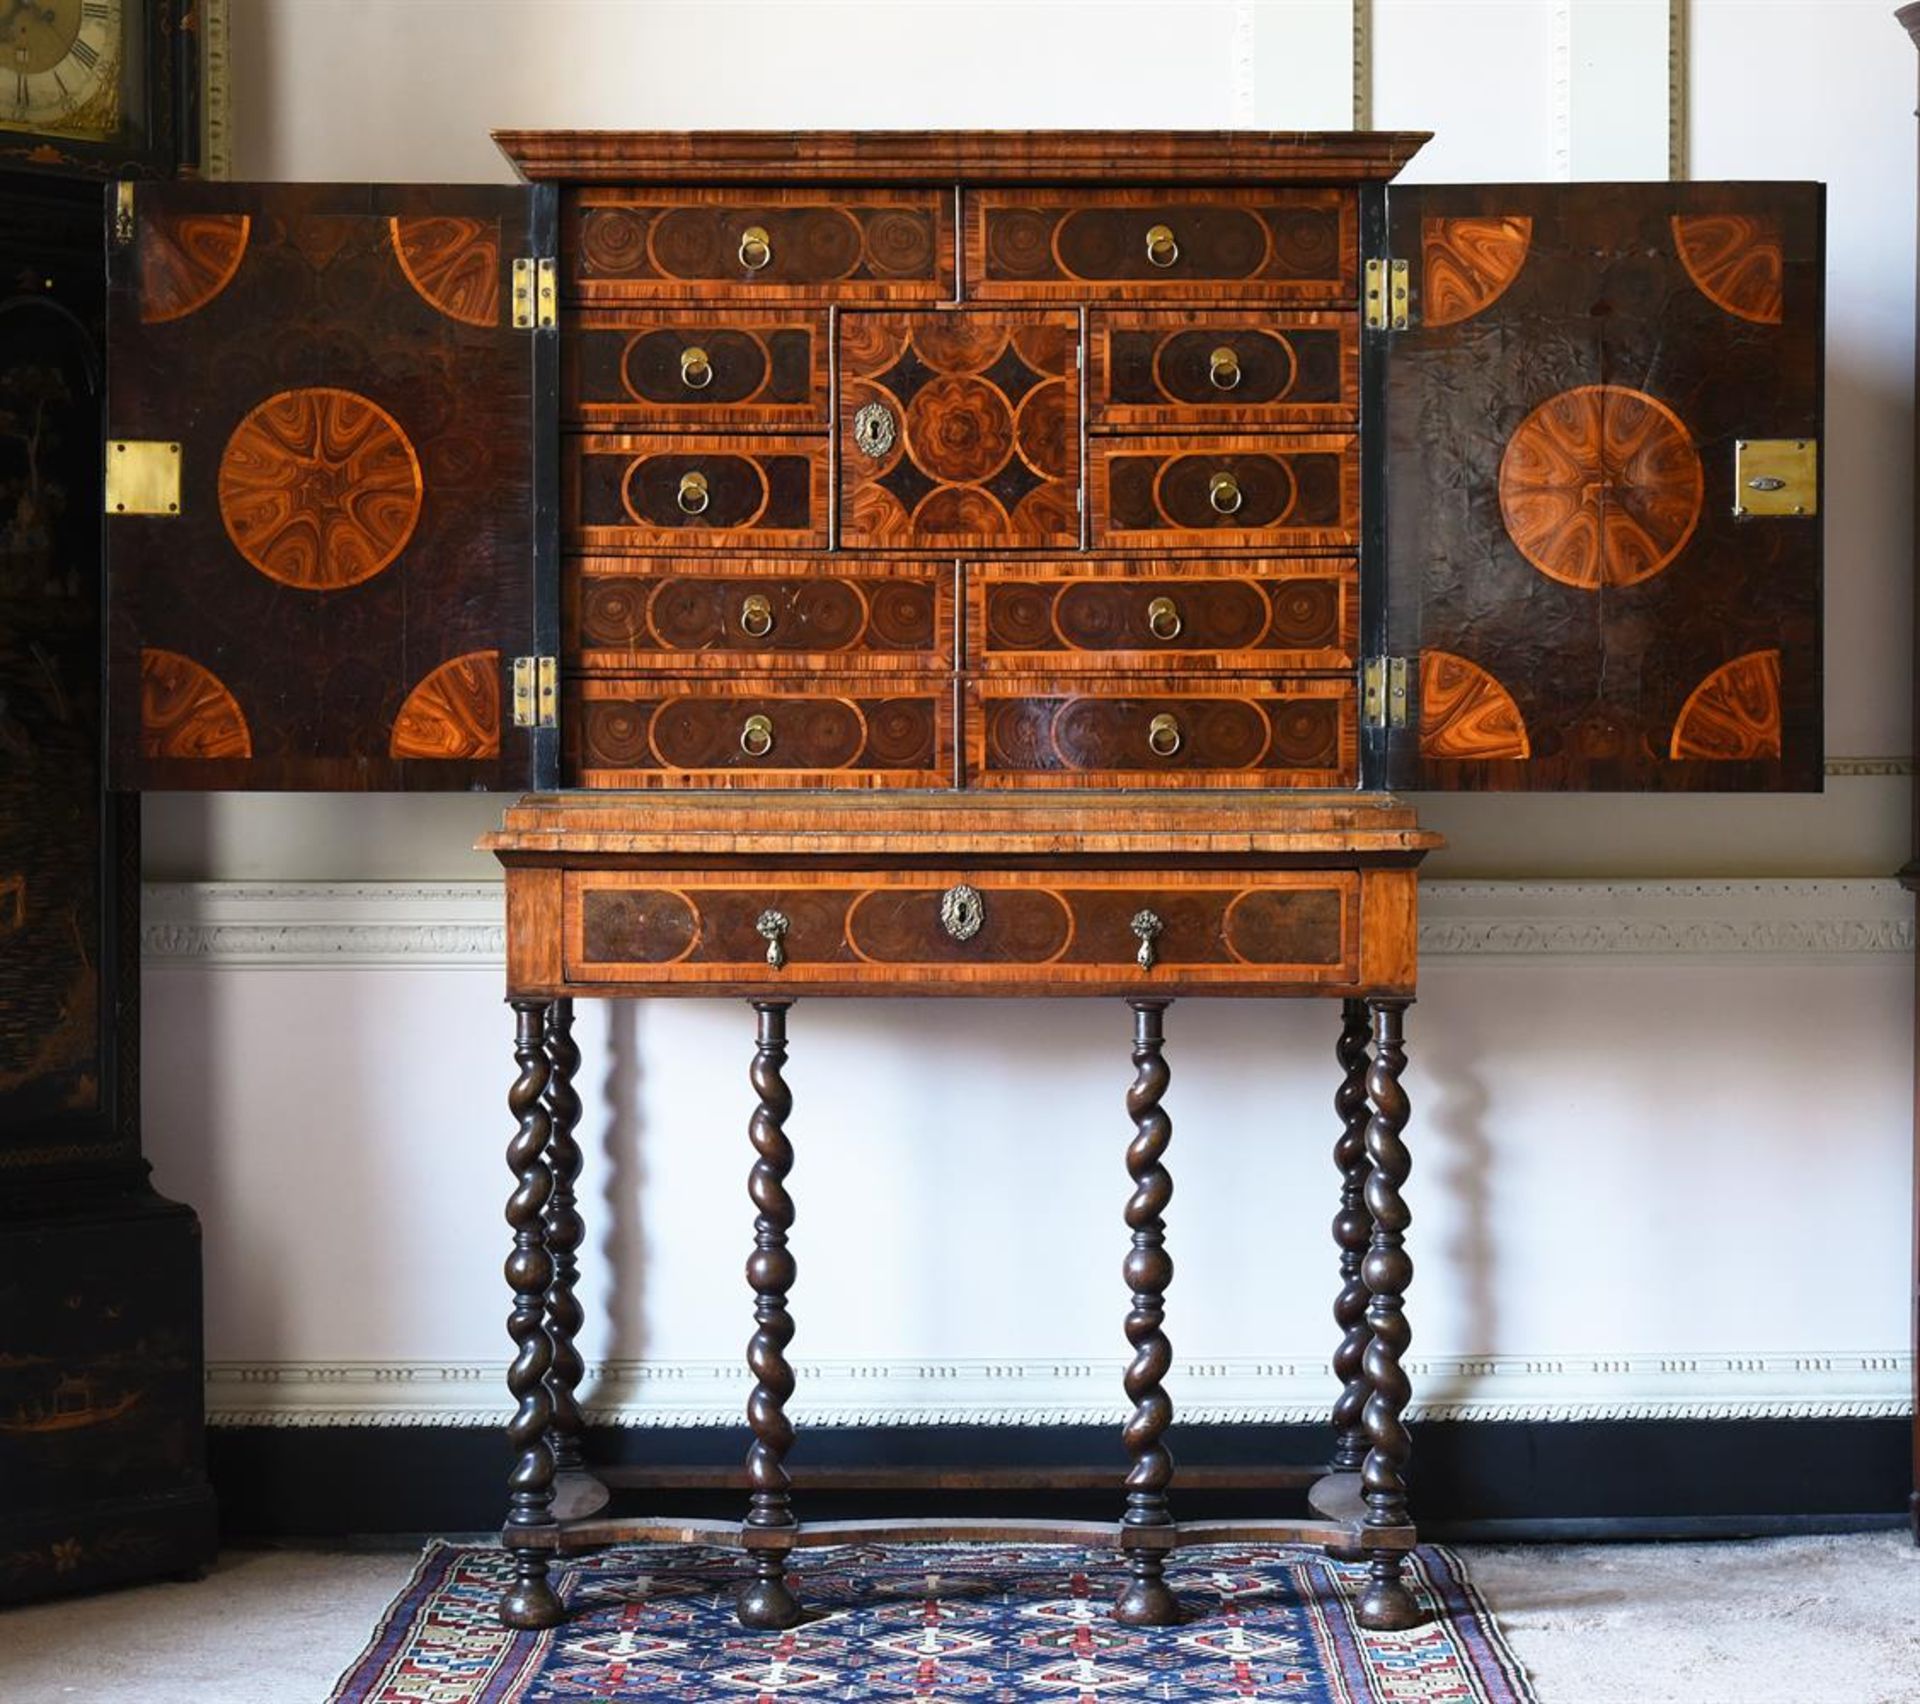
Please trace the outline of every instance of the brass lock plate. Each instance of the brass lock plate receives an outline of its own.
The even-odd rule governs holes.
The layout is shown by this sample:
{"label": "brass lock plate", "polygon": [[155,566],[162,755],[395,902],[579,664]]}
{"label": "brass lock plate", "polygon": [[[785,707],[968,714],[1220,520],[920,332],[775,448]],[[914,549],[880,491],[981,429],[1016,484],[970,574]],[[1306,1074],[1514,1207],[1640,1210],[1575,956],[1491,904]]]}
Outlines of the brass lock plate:
{"label": "brass lock plate", "polygon": [[104,507],[108,515],[179,515],[180,506],[182,448],[179,442],[150,440],[109,440],[105,448]]}
{"label": "brass lock plate", "polygon": [[1794,439],[1742,439],[1735,442],[1734,516],[1741,518],[1760,516],[1811,516],[1818,513],[1818,441],[1810,438]]}

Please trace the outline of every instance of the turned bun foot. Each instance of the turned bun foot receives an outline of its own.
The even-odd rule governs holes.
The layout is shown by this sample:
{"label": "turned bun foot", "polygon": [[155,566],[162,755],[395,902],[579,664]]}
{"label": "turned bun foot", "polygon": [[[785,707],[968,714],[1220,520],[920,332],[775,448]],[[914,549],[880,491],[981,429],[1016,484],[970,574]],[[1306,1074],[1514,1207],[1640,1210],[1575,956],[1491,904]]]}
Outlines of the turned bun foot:
{"label": "turned bun foot", "polygon": [[1425,1618],[1404,1581],[1396,1577],[1384,1578],[1376,1577],[1370,1581],[1355,1606],[1355,1619],[1362,1628],[1376,1632],[1394,1632],[1408,1630],[1424,1624]]}
{"label": "turned bun foot", "polygon": [[743,1627],[755,1630],[785,1630],[798,1624],[802,1618],[801,1605],[782,1577],[757,1578],[740,1588],[736,1602],[737,1618]]}
{"label": "turned bun foot", "polygon": [[500,1603],[499,1616],[502,1625],[517,1630],[544,1630],[558,1626],[565,1618],[565,1612],[560,1599],[545,1579],[517,1581],[504,1593]]}
{"label": "turned bun foot", "polygon": [[1166,1627],[1178,1625],[1182,1620],[1177,1599],[1162,1578],[1133,1579],[1124,1587],[1116,1601],[1112,1613],[1115,1620],[1124,1625],[1138,1627]]}

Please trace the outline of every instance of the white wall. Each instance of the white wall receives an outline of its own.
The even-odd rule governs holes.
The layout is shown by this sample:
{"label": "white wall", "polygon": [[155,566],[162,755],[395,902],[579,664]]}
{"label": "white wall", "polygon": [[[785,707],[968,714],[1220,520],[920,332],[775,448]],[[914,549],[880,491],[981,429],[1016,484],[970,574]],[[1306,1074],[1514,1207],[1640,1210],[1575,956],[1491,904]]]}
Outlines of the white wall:
{"label": "white wall", "polygon": [[[1904,1334],[1911,963],[1906,904],[1883,878],[1907,856],[1915,54],[1881,0],[1693,0],[1681,139],[1695,176],[1819,177],[1830,183],[1828,792],[1806,799],[1430,798],[1422,808],[1455,842],[1433,873],[1545,881],[1523,895],[1439,889],[1465,923],[1437,934],[1414,1019],[1416,1343],[1433,1391],[1476,1412],[1860,1411],[1899,1404]],[[897,0],[812,4],[703,0],[233,0],[236,176],[503,180],[486,130],[501,125],[1347,125],[1358,89],[1375,125],[1438,131],[1409,176],[1425,179],[1662,176],[1669,151],[1666,0],[1372,0],[1358,44],[1348,0]],[[147,1119],[161,1181],[205,1214],[216,1407],[253,1416],[494,1411],[506,1057],[487,890],[418,886],[490,878],[471,846],[498,799],[149,798],[147,863],[158,892],[148,978]],[[1118,1338],[1124,1014],[1099,1007],[819,1003],[795,1013],[801,1339],[827,1373],[833,1411],[1106,1412]],[[1324,1391],[1331,1011],[1192,1003],[1175,1010],[1175,1344],[1206,1361],[1185,1394],[1214,1412],[1302,1410]],[[617,1363],[605,1400],[632,1416],[730,1412],[742,1335],[746,1014],[698,1002],[629,1008],[587,1019],[589,1151],[622,1164],[593,1184],[589,1292],[612,1306],[587,1348]],[[1583,891],[1569,877],[1656,879],[1640,893]],[[1651,911],[1661,946],[1616,918]],[[1495,926],[1518,903],[1531,934]],[[1270,1296],[1300,1300],[1276,1328]],[[1734,889],[1693,877],[1773,878]]]}

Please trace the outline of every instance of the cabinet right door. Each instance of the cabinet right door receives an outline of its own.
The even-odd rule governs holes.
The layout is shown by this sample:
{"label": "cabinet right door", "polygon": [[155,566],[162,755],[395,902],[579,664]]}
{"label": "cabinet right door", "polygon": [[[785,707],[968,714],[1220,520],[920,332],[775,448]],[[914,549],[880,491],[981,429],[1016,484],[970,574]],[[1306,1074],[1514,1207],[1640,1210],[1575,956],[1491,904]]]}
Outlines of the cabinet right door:
{"label": "cabinet right door", "polygon": [[1822,421],[1824,189],[1818,184],[1644,184],[1413,187],[1388,192],[1389,255],[1406,263],[1407,325],[1368,333],[1384,343],[1386,652],[1408,659],[1405,722],[1388,735],[1387,783],[1402,788],[1541,790],[1818,790],[1822,776],[1820,432]]}

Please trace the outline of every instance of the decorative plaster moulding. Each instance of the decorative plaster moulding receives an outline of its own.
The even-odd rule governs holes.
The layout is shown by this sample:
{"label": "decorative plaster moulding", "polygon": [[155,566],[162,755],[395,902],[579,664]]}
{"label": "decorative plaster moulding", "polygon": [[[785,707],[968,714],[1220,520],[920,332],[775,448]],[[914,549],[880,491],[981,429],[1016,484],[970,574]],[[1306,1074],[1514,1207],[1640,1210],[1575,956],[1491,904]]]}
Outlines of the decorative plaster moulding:
{"label": "decorative plaster moulding", "polygon": [[[1534,959],[1552,957],[1797,957],[1909,952],[1914,944],[1913,904],[1895,880],[1812,880],[1608,882],[1423,882],[1420,952],[1427,957],[1467,956]],[[205,884],[151,884],[146,888],[142,948],[149,962],[214,968],[491,969],[504,963],[501,889],[492,882],[284,884],[233,882]]]}

